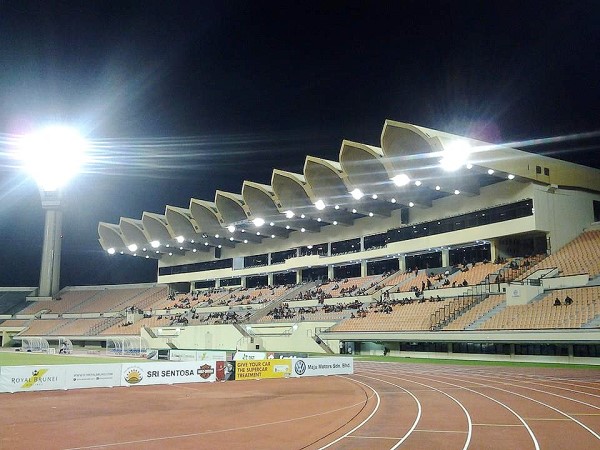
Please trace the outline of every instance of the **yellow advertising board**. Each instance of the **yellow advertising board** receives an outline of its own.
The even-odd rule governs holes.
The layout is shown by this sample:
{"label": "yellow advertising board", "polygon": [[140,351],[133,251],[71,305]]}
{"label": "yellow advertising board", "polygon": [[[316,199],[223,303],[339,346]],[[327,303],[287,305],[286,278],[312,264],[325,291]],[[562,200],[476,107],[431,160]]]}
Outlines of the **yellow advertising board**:
{"label": "yellow advertising board", "polygon": [[290,377],[292,370],[291,359],[268,359],[264,360],[237,360],[235,367],[235,380],[245,380],[271,378],[281,378]]}

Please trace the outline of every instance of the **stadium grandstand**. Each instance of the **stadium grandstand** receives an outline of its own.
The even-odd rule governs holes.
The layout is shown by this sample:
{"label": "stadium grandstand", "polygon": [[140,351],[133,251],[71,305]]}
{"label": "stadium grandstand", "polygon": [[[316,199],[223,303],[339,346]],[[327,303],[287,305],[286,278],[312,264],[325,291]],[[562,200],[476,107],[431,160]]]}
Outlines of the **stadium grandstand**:
{"label": "stadium grandstand", "polygon": [[0,329],[3,346],[19,345],[26,338],[41,338],[53,343],[69,340],[76,347],[101,349],[118,336],[138,336],[154,348],[283,351],[324,353],[389,354],[400,356],[600,363],[600,170],[418,126],[387,120],[378,146],[343,140],[337,161],[307,156],[301,173],[273,169],[270,185],[244,180],[240,192],[216,191],[213,200],[191,198],[188,209],[167,205],[164,213],[142,212],[140,218],[122,218],[118,224],[99,223],[99,245],[113,257],[144,258],[157,260],[157,282],[149,285],[66,287],[50,301],[36,301],[35,288],[3,288],[0,292]]}

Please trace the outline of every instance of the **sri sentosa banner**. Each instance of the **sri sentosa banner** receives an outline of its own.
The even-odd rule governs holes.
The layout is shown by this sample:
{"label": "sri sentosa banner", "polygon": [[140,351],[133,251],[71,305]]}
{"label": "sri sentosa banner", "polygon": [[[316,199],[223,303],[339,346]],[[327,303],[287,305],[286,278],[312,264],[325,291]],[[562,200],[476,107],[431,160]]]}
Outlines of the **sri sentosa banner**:
{"label": "sri sentosa banner", "polygon": [[66,384],[66,389],[91,388],[100,387],[111,387],[120,385],[120,379],[122,371],[122,364],[88,364],[84,365],[72,365],[64,366],[66,374],[65,380]]}
{"label": "sri sentosa banner", "polygon": [[318,376],[331,375],[350,374],[354,373],[353,368],[353,358],[347,357],[325,357],[323,358],[292,358],[292,365],[293,369],[291,377],[297,377]]}
{"label": "sri sentosa banner", "polygon": [[262,360],[239,360],[235,361],[235,379],[238,380],[258,379],[271,378],[283,378],[291,376],[292,368],[291,359],[264,359]]}
{"label": "sri sentosa banner", "polygon": [[30,391],[53,390],[65,389],[66,381],[66,370],[64,365],[56,366],[51,365],[49,366],[5,366],[1,368],[0,375],[0,392],[17,392]]}
{"label": "sri sentosa banner", "polygon": [[216,361],[199,361],[197,362],[168,362],[154,363],[152,362],[139,364],[133,363],[128,364],[126,363],[122,364],[121,381],[121,386],[146,385],[188,383],[207,382],[216,380]]}

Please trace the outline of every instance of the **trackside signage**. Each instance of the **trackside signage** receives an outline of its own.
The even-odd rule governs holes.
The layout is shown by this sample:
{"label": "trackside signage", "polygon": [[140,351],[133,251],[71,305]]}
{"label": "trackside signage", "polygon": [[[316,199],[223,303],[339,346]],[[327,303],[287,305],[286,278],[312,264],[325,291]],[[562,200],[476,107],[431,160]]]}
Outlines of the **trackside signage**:
{"label": "trackside signage", "polygon": [[328,357],[324,358],[292,358],[292,377],[298,377],[319,376],[330,375],[353,374],[353,358],[345,357]]}
{"label": "trackside signage", "polygon": [[190,362],[174,362],[130,364],[122,364],[121,381],[121,386],[147,385],[166,384],[187,383],[208,382],[216,380],[216,361],[204,361]]}
{"label": "trackside signage", "polygon": [[225,351],[211,351],[189,350],[185,350],[173,349],[169,351],[169,360],[176,361],[194,361],[217,360],[223,360],[223,361],[227,359],[227,355]]}
{"label": "trackside signage", "polygon": [[0,377],[0,392],[17,392],[36,391],[64,389],[66,381],[66,371],[65,366],[6,366],[1,368]]}
{"label": "trackside signage", "polygon": [[290,359],[281,359],[277,360],[273,359],[263,359],[261,360],[237,360],[235,366],[235,379],[238,380],[259,379],[272,378],[281,378],[290,377],[292,369]]}
{"label": "trackside signage", "polygon": [[102,387],[111,387],[120,385],[121,368],[122,364],[91,364],[87,365],[71,365],[65,366],[66,378],[65,377],[66,389],[93,388]]}

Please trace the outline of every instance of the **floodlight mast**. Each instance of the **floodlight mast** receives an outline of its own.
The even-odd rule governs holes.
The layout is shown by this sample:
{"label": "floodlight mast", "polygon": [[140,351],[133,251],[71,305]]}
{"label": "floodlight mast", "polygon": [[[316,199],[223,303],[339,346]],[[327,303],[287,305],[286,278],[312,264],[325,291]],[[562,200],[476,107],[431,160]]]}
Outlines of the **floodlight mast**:
{"label": "floodlight mast", "polygon": [[61,126],[51,126],[43,129],[23,139],[20,148],[20,157],[25,167],[38,184],[43,208],[46,212],[38,297],[43,298],[54,298],[58,292],[60,287],[61,243],[62,231],[62,193],[61,189],[69,179],[77,173],[84,160],[87,143],[75,130]]}
{"label": "floodlight mast", "polygon": [[62,224],[61,191],[44,191],[40,188],[40,192],[42,203],[42,207],[46,211],[45,216],[44,238],[43,243],[39,288],[38,297],[55,297],[59,290],[60,284],[61,244]]}

